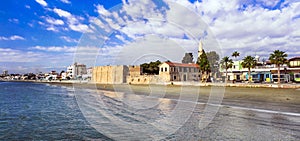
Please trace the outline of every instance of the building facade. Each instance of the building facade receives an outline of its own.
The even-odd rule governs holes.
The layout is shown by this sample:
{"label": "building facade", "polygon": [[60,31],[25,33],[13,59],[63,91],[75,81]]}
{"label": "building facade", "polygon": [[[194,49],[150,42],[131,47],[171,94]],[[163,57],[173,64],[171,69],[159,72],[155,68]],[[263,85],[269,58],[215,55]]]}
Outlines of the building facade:
{"label": "building facade", "polygon": [[4,70],[2,74],[2,76],[8,76],[8,70]]}
{"label": "building facade", "polygon": [[164,81],[166,82],[175,81],[198,81],[200,80],[199,65],[195,64],[185,64],[181,63],[165,62],[166,63],[162,63],[159,67],[159,78]]}
{"label": "building facade", "polygon": [[96,83],[107,84],[118,84],[127,83],[127,77],[129,74],[129,70],[128,66],[122,65],[118,66],[98,66],[93,68],[92,75],[92,82]]}
{"label": "building facade", "polygon": [[289,67],[294,68],[299,67],[300,69],[300,57],[295,57],[290,59],[289,60]]}
{"label": "building facade", "polygon": [[77,63],[74,63],[74,64],[67,67],[67,76],[71,78],[72,79],[77,79],[81,77],[86,74],[87,74],[87,72],[86,65]]}

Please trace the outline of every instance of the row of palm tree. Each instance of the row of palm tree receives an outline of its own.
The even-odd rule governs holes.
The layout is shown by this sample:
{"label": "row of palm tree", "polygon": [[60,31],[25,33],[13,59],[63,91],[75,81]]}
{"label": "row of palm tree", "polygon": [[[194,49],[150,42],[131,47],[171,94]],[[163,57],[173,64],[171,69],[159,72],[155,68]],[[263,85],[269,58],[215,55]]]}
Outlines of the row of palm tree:
{"label": "row of palm tree", "polygon": [[[269,59],[271,63],[276,65],[278,69],[278,83],[280,83],[280,66],[286,63],[287,63],[287,56],[288,56],[284,51],[276,50],[270,54]],[[242,62],[241,64],[243,68],[248,68],[248,80],[250,80],[251,68],[253,68],[257,65],[257,61],[254,59],[256,58],[249,55],[245,57],[244,57]],[[228,69],[232,67],[233,63],[232,58],[231,60],[228,56],[226,56],[221,59],[222,68],[225,69],[225,74],[226,80],[225,78],[225,83],[227,83],[228,73]],[[240,54],[240,53],[236,51],[232,53],[232,57],[236,58],[241,55]]]}

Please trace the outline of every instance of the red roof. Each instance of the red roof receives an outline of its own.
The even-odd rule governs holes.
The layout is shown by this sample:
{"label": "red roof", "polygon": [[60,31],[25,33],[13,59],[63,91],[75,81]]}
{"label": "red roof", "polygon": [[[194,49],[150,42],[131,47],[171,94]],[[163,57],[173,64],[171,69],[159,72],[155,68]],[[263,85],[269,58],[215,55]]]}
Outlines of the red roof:
{"label": "red roof", "polygon": [[189,64],[179,63],[169,62],[164,62],[170,66],[175,67],[194,67],[199,68],[199,66],[200,65],[191,63]]}

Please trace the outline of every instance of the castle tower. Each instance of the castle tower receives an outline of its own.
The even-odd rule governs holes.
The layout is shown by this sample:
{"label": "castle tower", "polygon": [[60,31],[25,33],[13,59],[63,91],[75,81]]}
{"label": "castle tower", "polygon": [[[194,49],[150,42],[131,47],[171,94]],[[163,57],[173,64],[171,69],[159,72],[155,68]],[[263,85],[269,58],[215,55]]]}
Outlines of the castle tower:
{"label": "castle tower", "polygon": [[201,40],[200,39],[198,50],[198,59],[200,56],[201,55],[203,54],[203,44]]}

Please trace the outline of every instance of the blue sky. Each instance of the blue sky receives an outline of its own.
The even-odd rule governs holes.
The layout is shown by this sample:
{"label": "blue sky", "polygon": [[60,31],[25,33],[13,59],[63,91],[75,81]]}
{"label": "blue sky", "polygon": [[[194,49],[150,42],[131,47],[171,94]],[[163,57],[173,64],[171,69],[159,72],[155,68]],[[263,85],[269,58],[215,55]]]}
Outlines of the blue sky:
{"label": "blue sky", "polygon": [[195,57],[199,39],[204,41],[204,49],[218,51],[221,56],[229,55],[235,50],[241,52],[241,56],[252,55],[258,55],[265,58],[275,49],[286,51],[290,57],[299,56],[300,34],[300,2],[296,0],[206,0],[199,1],[195,0],[147,0],[143,1],[127,0],[98,0],[90,1],[68,0],[27,0],[25,1],[3,1],[0,5],[0,70],[7,70],[11,73],[19,73],[55,70],[59,71],[64,69],[75,60],[89,65],[130,64],[136,64],[157,59],[165,60],[180,61],[185,52],[193,52]]}

